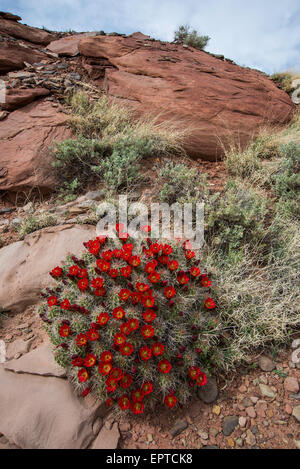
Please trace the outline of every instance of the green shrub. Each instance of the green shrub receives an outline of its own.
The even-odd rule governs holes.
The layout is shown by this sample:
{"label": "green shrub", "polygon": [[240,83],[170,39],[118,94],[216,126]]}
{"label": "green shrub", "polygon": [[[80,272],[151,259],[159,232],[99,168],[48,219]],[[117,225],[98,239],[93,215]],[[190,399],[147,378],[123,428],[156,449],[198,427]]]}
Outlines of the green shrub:
{"label": "green shrub", "polygon": [[191,30],[190,26],[186,25],[182,25],[175,31],[174,35],[174,39],[175,41],[195,48],[203,51],[208,44],[210,40],[210,36],[200,36],[196,30]]}
{"label": "green shrub", "polygon": [[160,200],[167,203],[172,204],[175,202],[182,203],[195,203],[201,200],[206,192],[206,186],[205,184],[206,180],[204,176],[199,176],[198,172],[195,168],[191,168],[184,164],[177,164],[167,161],[159,172],[159,183],[164,185],[163,186],[160,192]]}
{"label": "green shrub", "polygon": [[244,184],[234,181],[229,181],[223,195],[217,194],[209,199],[205,209],[206,238],[212,246],[217,247],[227,254],[232,251],[238,251],[243,245],[248,244],[252,247],[264,238],[266,218],[268,212],[266,199],[257,194],[252,188],[246,188]]}

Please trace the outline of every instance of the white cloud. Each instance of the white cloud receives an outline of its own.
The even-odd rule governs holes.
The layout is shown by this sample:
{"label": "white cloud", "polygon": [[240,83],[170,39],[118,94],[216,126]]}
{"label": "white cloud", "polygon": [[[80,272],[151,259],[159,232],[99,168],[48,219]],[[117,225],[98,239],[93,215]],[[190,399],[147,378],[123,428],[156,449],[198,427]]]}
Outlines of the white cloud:
{"label": "white cloud", "polygon": [[185,0],[148,0],[144,2],[137,0],[71,0],[16,0],[13,7],[10,0],[2,0],[2,9],[20,14],[26,23],[39,27],[43,25],[50,29],[59,30],[73,29],[79,31],[96,30],[113,31],[129,33],[139,30],[160,39],[172,40],[174,30],[181,24],[188,23],[200,32],[208,35],[212,38],[208,49],[212,52],[221,53],[242,65],[258,68],[271,73],[289,68],[300,69],[300,8],[298,0],[252,0]]}

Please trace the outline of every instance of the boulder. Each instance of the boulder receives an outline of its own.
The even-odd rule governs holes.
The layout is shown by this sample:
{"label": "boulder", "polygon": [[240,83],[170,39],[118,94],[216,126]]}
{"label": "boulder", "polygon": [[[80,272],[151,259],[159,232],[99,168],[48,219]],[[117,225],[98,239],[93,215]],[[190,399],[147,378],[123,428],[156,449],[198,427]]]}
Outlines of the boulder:
{"label": "boulder", "polygon": [[40,97],[46,96],[50,94],[50,91],[45,88],[36,87],[38,88],[18,89],[10,89],[6,90],[5,103],[1,104],[0,102],[0,107],[5,110],[11,111],[17,109],[26,105],[30,103]]}
{"label": "boulder", "polygon": [[5,363],[4,368],[7,370],[13,371],[16,373],[24,373],[36,375],[47,376],[52,376],[61,378],[66,376],[65,370],[56,363],[53,356],[52,348],[50,344],[46,344],[22,356],[21,358],[7,362]]}
{"label": "boulder", "polygon": [[[96,61],[106,59],[104,83],[109,96],[118,102],[131,106],[140,114],[150,113],[158,114],[160,122],[169,118],[179,126],[191,130],[186,142],[186,149],[191,156],[213,160],[222,155],[224,151],[222,146],[237,138],[242,147],[257,134],[263,124],[278,125],[288,122],[292,116],[295,107],[287,93],[281,90],[265,75],[261,72],[244,68],[225,60],[221,60],[208,53],[189,47],[185,49],[182,45],[162,43],[158,41],[143,41],[135,37],[95,36],[81,39],[78,46],[80,53],[86,58],[92,58]],[[89,65],[93,65],[91,59]]]}
{"label": "boulder", "polygon": [[21,191],[29,191],[33,188],[38,188],[42,193],[51,192],[55,183],[53,168],[51,164],[52,160],[50,149],[54,141],[58,142],[71,137],[71,132],[66,128],[67,118],[66,114],[59,112],[49,102],[43,101],[32,103],[11,113],[6,119],[0,122],[0,143],[1,147],[0,160],[0,190],[10,191],[14,192]]}
{"label": "boulder", "polygon": [[30,340],[26,341],[20,338],[8,344],[6,356],[8,360],[12,359],[17,356],[20,356],[28,352],[32,343],[32,340]]}
{"label": "boulder", "polygon": [[6,73],[10,71],[15,70],[22,69],[24,66],[24,62],[32,64],[40,61],[45,58],[44,54],[38,50],[23,46],[16,43],[2,41],[0,44],[0,74]]}
{"label": "boulder", "polygon": [[47,45],[56,38],[56,35],[41,29],[35,28],[13,21],[0,17],[0,34],[6,34],[10,36],[28,41],[32,43]]}
{"label": "boulder", "polygon": [[67,36],[51,42],[47,47],[47,49],[61,56],[71,56],[69,57],[75,56],[80,53],[79,52],[78,45],[80,40],[87,35],[83,34],[79,34],[75,35]]}
{"label": "boulder", "polygon": [[50,227],[30,234],[24,240],[13,243],[0,249],[0,307],[6,311],[22,311],[26,306],[36,304],[40,298],[41,289],[53,282],[49,274],[50,270],[61,263],[69,253],[73,253],[77,255],[85,250],[82,243],[88,240],[96,235],[95,226],[85,225],[61,225],[63,226]]}
{"label": "boulder", "polygon": [[54,377],[46,377],[28,374],[18,374],[4,369],[3,365],[0,365],[0,416],[0,432],[12,443],[24,449],[79,449],[88,447],[95,437],[93,433],[93,422],[103,410],[103,405],[99,402],[90,407],[82,398],[76,397],[70,384],[67,380]]}

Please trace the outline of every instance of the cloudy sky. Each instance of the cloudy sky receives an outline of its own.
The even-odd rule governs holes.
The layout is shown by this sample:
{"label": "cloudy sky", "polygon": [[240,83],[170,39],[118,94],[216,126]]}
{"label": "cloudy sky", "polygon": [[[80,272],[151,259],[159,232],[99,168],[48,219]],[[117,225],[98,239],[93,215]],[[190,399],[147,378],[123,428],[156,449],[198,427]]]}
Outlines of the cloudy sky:
{"label": "cloudy sky", "polygon": [[223,54],[227,57],[235,60],[238,64],[260,69],[268,73],[272,73],[289,69],[300,71],[300,0],[155,0],[13,0],[0,0],[0,10],[16,13],[23,18],[24,23],[38,27],[44,26],[49,29],[65,31],[71,29],[78,31],[104,30],[106,32],[119,32],[128,34],[139,31],[161,40],[173,40],[174,30],[181,24],[189,24],[203,34],[211,36],[211,40],[207,50],[211,52]]}

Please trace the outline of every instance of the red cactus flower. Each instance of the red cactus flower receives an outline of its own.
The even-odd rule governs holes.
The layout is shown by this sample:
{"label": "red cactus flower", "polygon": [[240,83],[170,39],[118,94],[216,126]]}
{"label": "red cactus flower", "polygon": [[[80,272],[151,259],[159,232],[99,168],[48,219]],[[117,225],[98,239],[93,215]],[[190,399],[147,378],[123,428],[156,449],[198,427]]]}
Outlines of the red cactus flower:
{"label": "red cactus flower", "polygon": [[132,330],[128,322],[126,323],[122,323],[120,327],[120,330],[122,334],[129,335],[132,331]]}
{"label": "red cactus flower", "polygon": [[108,408],[112,406],[114,402],[115,401],[111,398],[110,398],[106,400],[106,407]]}
{"label": "red cactus flower", "polygon": [[129,263],[134,267],[138,267],[140,265],[141,261],[140,257],[138,256],[131,256],[129,260]]}
{"label": "red cactus flower", "polygon": [[109,321],[110,317],[107,312],[103,312],[105,313],[100,313],[98,317],[97,318],[97,323],[101,325],[105,325]]}
{"label": "red cactus flower", "polygon": [[174,297],[176,293],[176,292],[175,288],[171,286],[167,286],[164,291],[164,296],[165,294],[166,298],[170,299]]}
{"label": "red cactus flower", "polygon": [[144,339],[148,339],[153,337],[155,330],[152,325],[146,325],[141,328],[141,334],[143,335]]}
{"label": "red cactus flower", "polygon": [[111,362],[100,362],[98,368],[100,374],[104,376],[109,375],[113,367]]}
{"label": "red cactus flower", "polygon": [[177,402],[177,398],[174,394],[170,394],[165,397],[164,402],[169,408],[173,408],[176,404]]}
{"label": "red cactus flower", "polygon": [[112,259],[113,255],[113,251],[109,250],[105,251],[103,251],[101,255],[104,260],[106,261],[110,261]]}
{"label": "red cactus flower", "polygon": [[148,277],[148,279],[151,283],[155,284],[159,282],[160,278],[160,274],[157,272],[156,271],[152,272]]}
{"label": "red cactus flower", "polygon": [[102,272],[106,272],[110,270],[110,262],[106,261],[103,259],[97,259],[96,263],[98,267]]}
{"label": "red cactus flower", "polygon": [[190,271],[192,277],[196,278],[200,276],[200,270],[199,268],[194,266],[194,267],[191,268]]}
{"label": "red cactus flower", "polygon": [[118,277],[118,270],[116,269],[110,269],[108,273],[109,273],[110,277],[114,279]]}
{"label": "red cactus flower", "polygon": [[95,278],[91,280],[91,284],[92,288],[96,288],[94,289],[100,288],[102,287],[104,282],[103,278],[99,277]]}
{"label": "red cactus flower", "polygon": [[97,238],[97,240],[91,241],[89,241],[88,245],[88,249],[90,253],[96,256],[99,252],[100,248],[100,242]]}
{"label": "red cactus flower", "polygon": [[54,268],[50,273],[53,277],[61,277],[62,275],[62,271],[61,267],[58,266]]}
{"label": "red cactus flower", "polygon": [[158,256],[158,260],[161,264],[165,265],[168,265],[169,260],[169,256],[163,255],[159,257]]}
{"label": "red cactus flower", "polygon": [[70,310],[71,306],[71,305],[68,299],[65,299],[60,305],[61,309],[69,311],[67,310]]}
{"label": "red cactus flower", "polygon": [[133,345],[129,343],[126,343],[120,346],[120,351],[123,356],[130,356],[133,352]]}
{"label": "red cactus flower", "polygon": [[155,317],[156,319],[156,314],[153,310],[149,309],[147,310],[143,313],[143,317],[145,321],[149,323],[153,321],[154,321]]}
{"label": "red cactus flower", "polygon": [[108,350],[103,352],[102,352],[100,356],[100,360],[103,362],[107,363],[112,361],[113,357],[112,353],[110,353],[112,352]]}
{"label": "red cactus flower", "polygon": [[89,340],[93,342],[93,341],[97,341],[98,340],[100,336],[98,331],[97,330],[92,328],[88,331],[87,331],[86,335],[88,339]]}
{"label": "red cactus flower", "polygon": [[187,250],[185,254],[185,257],[189,260],[193,259],[195,256],[195,252],[191,251],[192,250]]}
{"label": "red cactus flower", "polygon": [[201,285],[204,287],[209,288],[212,284],[212,283],[209,278],[205,275],[203,275],[201,279]]}
{"label": "red cactus flower", "polygon": [[122,377],[123,373],[121,369],[116,367],[112,369],[110,374],[110,378],[114,380],[119,381]]}
{"label": "red cactus flower", "polygon": [[168,262],[168,266],[171,271],[176,271],[178,269],[179,265],[178,261],[174,260],[172,260]]}
{"label": "red cactus flower", "polygon": [[131,266],[127,266],[122,268],[121,269],[121,275],[125,278],[126,278],[130,277],[132,270],[131,271]]}
{"label": "red cactus flower", "polygon": [[122,395],[118,400],[118,404],[122,411],[124,411],[130,408],[130,401],[127,395]]}
{"label": "red cactus flower", "polygon": [[131,394],[132,400],[134,402],[140,402],[142,401],[144,397],[144,393],[139,389],[134,390]]}
{"label": "red cactus flower", "polygon": [[87,344],[88,340],[87,336],[86,335],[81,333],[82,334],[77,335],[76,340],[76,344],[81,347],[81,346],[85,346]]}
{"label": "red cactus flower", "polygon": [[134,245],[131,243],[125,243],[123,246],[123,250],[131,253],[134,248]]}
{"label": "red cactus flower", "polygon": [[131,295],[131,300],[133,304],[137,304],[141,301],[141,297],[139,293],[137,292],[133,292]]}
{"label": "red cactus flower", "polygon": [[138,292],[143,293],[150,289],[149,285],[145,284],[146,283],[137,282],[136,284],[136,288]]}
{"label": "red cactus flower", "polygon": [[127,323],[130,328],[134,331],[138,329],[139,327],[139,321],[137,320],[138,319],[133,318],[129,319]]}
{"label": "red cactus flower", "polygon": [[144,361],[148,361],[151,357],[152,355],[152,351],[149,347],[145,346],[139,350],[141,359]]}
{"label": "red cactus flower", "polygon": [[144,409],[144,404],[145,403],[137,401],[139,402],[133,402],[131,408],[133,414],[138,415],[143,413]]}
{"label": "red cactus flower", "polygon": [[[142,302],[144,307],[148,308],[152,308],[153,307],[155,303],[155,299],[152,295],[151,289],[150,291],[149,289],[149,294],[142,297]],[[146,293],[148,293],[147,291]]]}
{"label": "red cactus flower", "polygon": [[59,335],[62,337],[68,337],[70,334],[70,326],[66,324],[62,324],[60,327],[59,331]]}
{"label": "red cactus flower", "polygon": [[124,389],[126,389],[130,387],[132,383],[133,379],[132,378],[128,373],[124,373],[119,383],[120,383],[120,386]]}
{"label": "red cactus flower", "polygon": [[71,363],[72,363],[72,366],[77,367],[79,367],[83,365],[83,359],[80,357],[76,357],[78,358],[74,358]]}
{"label": "red cactus flower", "polygon": [[87,278],[83,278],[78,281],[77,285],[79,289],[79,290],[83,291],[88,289],[89,283],[88,279]]}
{"label": "red cactus flower", "polygon": [[169,255],[173,253],[173,249],[172,246],[171,246],[167,244],[165,244],[162,249],[164,255]]}
{"label": "red cactus flower", "polygon": [[113,309],[113,317],[117,320],[121,320],[125,317],[125,313],[124,309],[120,306]]}
{"label": "red cactus flower", "polygon": [[89,378],[89,376],[87,370],[84,368],[83,368],[78,371],[78,376],[79,382],[86,382]]}
{"label": "red cactus flower", "polygon": [[196,380],[197,385],[201,387],[207,384],[207,377],[205,373],[201,372],[200,373]]}
{"label": "red cactus flower", "polygon": [[158,364],[158,368],[160,372],[164,374],[168,374],[170,371],[172,367],[171,363],[167,360],[161,360]]}
{"label": "red cactus flower", "polygon": [[70,267],[69,268],[69,275],[73,276],[77,276],[77,273],[78,275],[80,269],[79,269],[78,265],[74,265]]}
{"label": "red cactus flower", "polygon": [[127,339],[125,335],[121,333],[116,333],[114,337],[114,343],[117,345],[121,345],[125,343]]}
{"label": "red cactus flower", "polygon": [[162,245],[158,243],[154,243],[151,245],[151,249],[154,254],[158,254],[160,251],[162,247]]}
{"label": "red cactus flower", "polygon": [[204,303],[206,308],[211,310],[216,308],[216,305],[213,299],[214,298],[207,298]]}
{"label": "red cactus flower", "polygon": [[154,272],[155,269],[157,265],[157,261],[154,260],[149,262],[145,265],[145,272],[149,274],[153,272]]}
{"label": "red cactus flower", "polygon": [[49,307],[50,307],[54,306],[58,304],[58,299],[54,296],[50,296],[47,301]]}
{"label": "red cactus flower", "polygon": [[87,269],[83,268],[82,267],[79,271],[78,276],[80,278],[84,278],[88,277],[88,274]]}
{"label": "red cactus flower", "polygon": [[120,293],[119,291],[119,296],[123,301],[127,301],[128,299],[131,295],[131,294],[130,290],[126,289],[121,289]]}
{"label": "red cactus flower", "polygon": [[141,389],[144,395],[147,395],[153,392],[153,384],[149,381],[148,381],[143,384]]}
{"label": "red cactus flower", "polygon": [[158,342],[158,343],[153,344],[152,348],[152,352],[154,356],[161,356],[163,354],[165,347],[162,343]]}
{"label": "red cactus flower", "polygon": [[106,288],[104,287],[99,288],[94,290],[94,295],[100,297],[105,296],[106,292]]}
{"label": "red cactus flower", "polygon": [[188,275],[184,273],[180,273],[177,275],[177,279],[179,283],[179,284],[184,285],[188,284],[190,280]]}
{"label": "red cactus flower", "polygon": [[197,367],[194,366],[189,369],[189,375],[191,379],[196,380],[198,376],[199,376],[201,371],[199,371],[201,370]]}
{"label": "red cactus flower", "polygon": [[90,353],[89,354],[88,353],[84,359],[84,366],[89,368],[95,366],[97,359],[95,355]]}

